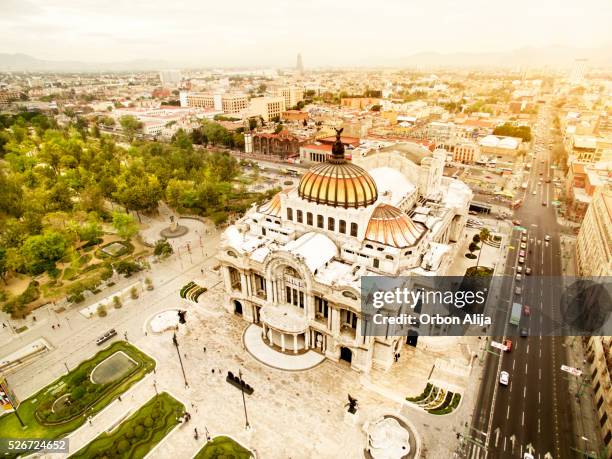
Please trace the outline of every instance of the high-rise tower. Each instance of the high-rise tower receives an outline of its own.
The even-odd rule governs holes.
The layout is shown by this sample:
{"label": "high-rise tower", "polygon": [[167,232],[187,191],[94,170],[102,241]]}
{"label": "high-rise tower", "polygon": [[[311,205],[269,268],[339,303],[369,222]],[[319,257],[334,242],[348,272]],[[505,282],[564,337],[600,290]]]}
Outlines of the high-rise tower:
{"label": "high-rise tower", "polygon": [[304,70],[301,53],[298,53],[297,56],[296,69],[299,75],[303,75],[304,71]]}

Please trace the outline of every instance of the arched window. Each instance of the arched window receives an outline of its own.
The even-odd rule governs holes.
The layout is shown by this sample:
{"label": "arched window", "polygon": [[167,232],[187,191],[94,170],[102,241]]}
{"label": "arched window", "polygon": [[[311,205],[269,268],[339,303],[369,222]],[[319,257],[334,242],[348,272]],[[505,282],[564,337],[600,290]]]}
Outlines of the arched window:
{"label": "arched window", "polygon": [[333,231],[335,231],[335,222],[334,218],[330,217],[328,217],[328,230]]}
{"label": "arched window", "polygon": [[291,208],[287,208],[287,219],[289,220],[293,220],[293,210]]}
{"label": "arched window", "polygon": [[346,221],[344,220],[339,220],[339,232],[343,234],[346,234]]}
{"label": "arched window", "polygon": [[311,212],[307,212],[307,222],[306,220],[307,225],[312,226],[313,224],[313,214]]}
{"label": "arched window", "polygon": [[375,268],[379,268],[379,260],[378,258],[374,258],[373,261],[373,267]]}
{"label": "arched window", "polygon": [[358,226],[357,224],[353,222],[350,227],[351,232],[351,236],[356,237],[358,232]]}
{"label": "arched window", "polygon": [[298,224],[299,223],[303,223],[303,212],[301,210],[297,210],[296,215]]}
{"label": "arched window", "polygon": [[321,215],[317,215],[317,227],[320,228],[324,228],[324,217]]}

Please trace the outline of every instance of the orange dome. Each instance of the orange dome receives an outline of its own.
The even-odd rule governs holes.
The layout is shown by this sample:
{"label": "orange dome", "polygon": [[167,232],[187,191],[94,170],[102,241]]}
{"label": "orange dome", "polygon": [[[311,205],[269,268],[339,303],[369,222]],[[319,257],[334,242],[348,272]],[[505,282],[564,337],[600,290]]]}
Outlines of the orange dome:
{"label": "orange dome", "polygon": [[419,223],[412,222],[411,218],[399,209],[391,205],[385,204],[379,204],[372,214],[367,227],[365,235],[365,239],[398,248],[402,248],[411,246],[415,244],[426,229]]}
{"label": "orange dome", "polygon": [[313,167],[301,178],[298,188],[298,195],[305,200],[336,207],[353,208],[365,207],[376,202],[378,195],[377,188],[373,178],[368,174],[366,170],[354,164],[347,162],[324,162]]}

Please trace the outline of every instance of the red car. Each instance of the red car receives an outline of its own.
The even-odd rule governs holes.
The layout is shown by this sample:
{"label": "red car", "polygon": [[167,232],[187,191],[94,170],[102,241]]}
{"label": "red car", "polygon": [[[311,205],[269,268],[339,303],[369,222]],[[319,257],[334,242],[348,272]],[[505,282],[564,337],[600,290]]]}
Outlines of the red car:
{"label": "red car", "polygon": [[524,305],[523,308],[523,314],[526,316],[530,316],[530,307],[528,305]]}
{"label": "red car", "polygon": [[510,352],[512,348],[512,341],[508,339],[507,339],[503,341],[503,345],[506,346],[506,352]]}

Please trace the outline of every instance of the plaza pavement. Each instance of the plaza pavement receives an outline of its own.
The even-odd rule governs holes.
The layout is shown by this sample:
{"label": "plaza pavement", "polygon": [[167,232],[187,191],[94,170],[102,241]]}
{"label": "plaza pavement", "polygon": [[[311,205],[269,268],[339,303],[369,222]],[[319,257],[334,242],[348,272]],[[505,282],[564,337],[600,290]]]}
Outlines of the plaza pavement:
{"label": "plaza pavement", "polygon": [[[350,370],[347,365],[326,360],[314,368],[300,372],[288,372],[267,367],[249,354],[242,345],[242,335],[248,324],[223,310],[221,277],[211,269],[216,263],[212,257],[218,245],[219,234],[210,228],[208,235],[201,223],[191,220],[196,227],[185,236],[171,241],[180,251],[168,259],[152,265],[151,271],[120,281],[113,287],[62,313],[56,313],[50,308],[35,311],[39,319],[27,332],[16,336],[2,329],[2,354],[6,355],[41,337],[52,343],[53,349],[8,377],[19,398],[24,399],[62,374],[99,350],[94,340],[110,328],[115,328],[121,338],[126,332],[128,340],[157,360],[158,368],[124,395],[71,435],[72,451],[78,449],[150,399],[156,390],[167,391],[185,404],[192,417],[189,423],[174,430],[149,454],[150,458],[191,458],[206,442],[206,428],[211,436],[228,434],[263,458],[361,458],[366,439],[361,426],[385,414],[403,415],[418,433],[423,457],[451,457],[457,443],[455,433],[470,416],[476,391],[466,390],[458,411],[446,416],[433,416],[413,408],[404,408],[403,398],[422,392],[433,361],[438,368],[431,375],[455,385],[477,386],[469,382],[480,378],[480,364],[467,366],[479,341],[462,343],[451,353],[441,350],[403,347],[400,363],[387,373],[376,370],[367,376]],[[146,275],[152,278],[156,290],[143,292],[138,300],[130,301],[107,317],[86,319],[77,311]],[[170,333],[156,334],[146,333],[146,321],[158,312],[175,307],[187,308],[187,326],[178,331],[178,340],[189,386],[185,387],[181,370]],[[246,401],[251,429],[245,431],[245,417],[240,391],[225,382],[227,370],[237,373],[240,368],[246,381],[256,390]],[[178,294],[181,287],[192,280],[209,289],[196,305],[180,299]],[[348,394],[359,400],[359,420],[357,424],[344,421]],[[460,368],[468,368],[467,376],[453,370],[448,362],[456,359]],[[166,221],[146,223],[164,228]],[[194,439],[194,428],[198,428],[199,440]],[[61,323],[61,328],[53,330],[51,324]],[[184,248],[188,242],[191,247],[191,255]],[[153,236],[157,228],[149,230]]]}

